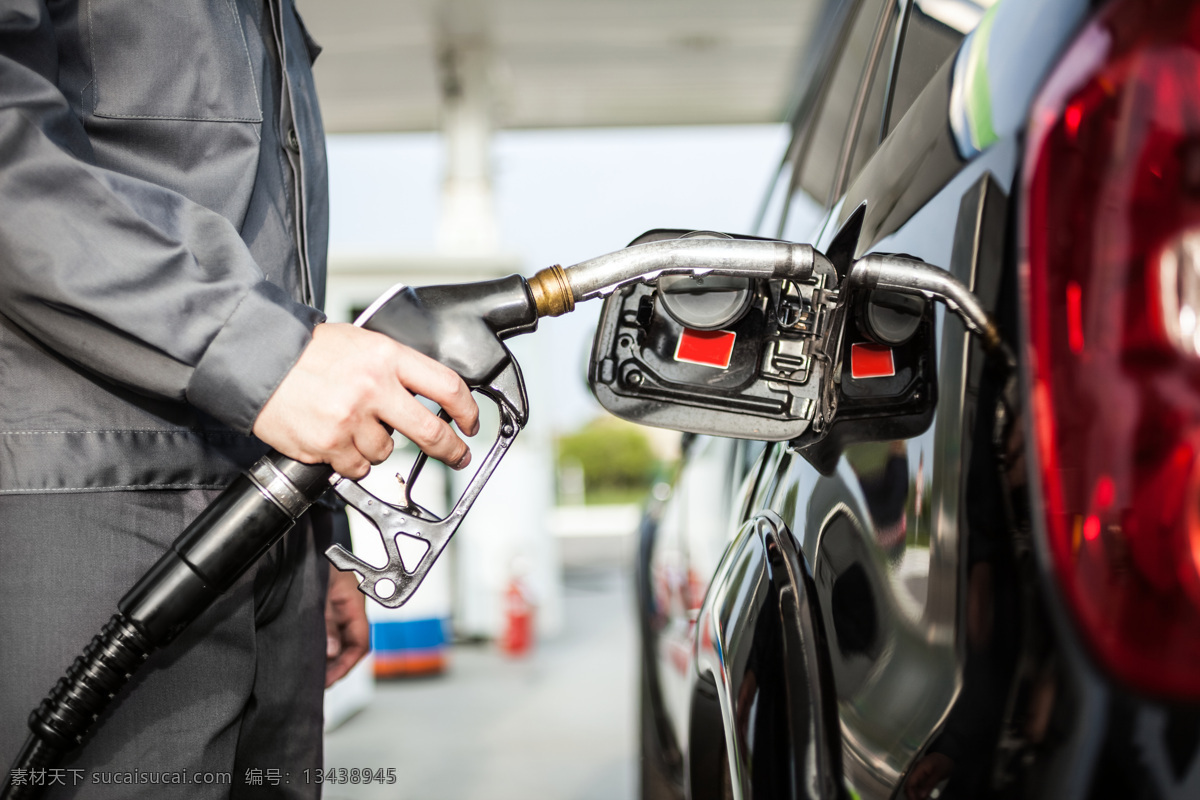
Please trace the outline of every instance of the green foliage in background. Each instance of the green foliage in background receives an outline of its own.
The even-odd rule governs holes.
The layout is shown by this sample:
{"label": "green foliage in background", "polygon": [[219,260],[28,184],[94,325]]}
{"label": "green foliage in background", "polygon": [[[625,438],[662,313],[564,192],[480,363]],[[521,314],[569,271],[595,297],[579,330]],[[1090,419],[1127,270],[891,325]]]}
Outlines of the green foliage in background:
{"label": "green foliage in background", "polygon": [[598,418],[574,433],[559,437],[557,444],[557,460],[560,465],[573,463],[582,467],[586,502],[592,504],[641,501],[663,469],[663,464],[656,455],[646,435],[638,427],[610,418]]}

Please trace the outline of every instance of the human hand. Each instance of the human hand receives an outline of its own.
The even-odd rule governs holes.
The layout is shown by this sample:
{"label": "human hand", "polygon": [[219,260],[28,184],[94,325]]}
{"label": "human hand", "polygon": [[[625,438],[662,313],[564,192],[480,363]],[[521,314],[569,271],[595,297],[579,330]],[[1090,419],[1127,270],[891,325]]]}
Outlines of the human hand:
{"label": "human hand", "polygon": [[357,590],[358,580],[354,572],[344,572],[330,568],[325,614],[327,638],[326,689],[344,676],[370,651],[370,631],[365,610],[365,596]]}
{"label": "human hand", "polygon": [[478,432],[478,408],[464,382],[453,370],[384,335],[343,323],[325,323],[314,328],[312,340],[262,409],[252,428],[254,435],[286,456],[307,463],[329,463],[338,474],[355,480],[366,475],[371,465],[384,462],[394,449],[389,427],[413,441],[422,451],[458,470],[470,464],[470,449],[447,423],[419,403],[413,395],[422,395],[442,407],[469,437]]}

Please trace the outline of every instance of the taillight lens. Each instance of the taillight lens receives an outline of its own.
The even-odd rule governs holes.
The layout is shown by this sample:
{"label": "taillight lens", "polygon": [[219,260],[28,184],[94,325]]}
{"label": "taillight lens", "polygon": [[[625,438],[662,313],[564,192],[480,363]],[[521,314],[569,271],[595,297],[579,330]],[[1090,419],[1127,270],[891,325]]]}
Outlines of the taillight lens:
{"label": "taillight lens", "polygon": [[1062,589],[1094,654],[1107,669],[1141,691],[1200,699],[1200,2],[1120,0],[1109,5],[1080,33],[1036,101],[1029,128],[1025,178],[1023,290],[1027,299],[1034,426],[1049,547]]}

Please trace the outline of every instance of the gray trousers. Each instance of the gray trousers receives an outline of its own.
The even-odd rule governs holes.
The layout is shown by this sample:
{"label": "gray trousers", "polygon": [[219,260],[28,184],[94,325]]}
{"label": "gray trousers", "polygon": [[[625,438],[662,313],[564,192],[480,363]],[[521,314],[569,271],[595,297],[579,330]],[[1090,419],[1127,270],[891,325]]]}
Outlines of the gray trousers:
{"label": "gray trousers", "polygon": [[[45,782],[56,783],[46,798],[315,798],[321,793],[309,770],[321,768],[324,661],[324,599],[328,572],[323,552],[328,516],[321,512],[306,517],[266,556],[174,642],[152,656],[95,726],[88,740]],[[27,737],[27,716],[112,614],[122,596],[216,493],[211,491],[156,491],[0,496],[0,761],[7,779],[10,764]]]}

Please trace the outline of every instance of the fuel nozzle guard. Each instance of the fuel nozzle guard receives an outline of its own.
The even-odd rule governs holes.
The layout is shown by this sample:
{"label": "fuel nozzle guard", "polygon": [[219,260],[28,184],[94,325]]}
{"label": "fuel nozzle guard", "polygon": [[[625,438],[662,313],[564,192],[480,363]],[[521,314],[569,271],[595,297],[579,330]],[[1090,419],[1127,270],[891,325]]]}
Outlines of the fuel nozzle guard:
{"label": "fuel nozzle guard", "polygon": [[[383,567],[374,567],[336,543],[325,552],[336,568],[361,574],[360,591],[385,607],[399,607],[415,592],[468,513],[478,495],[528,420],[528,399],[520,367],[502,340],[536,329],[539,314],[533,293],[524,279],[517,275],[469,284],[419,287],[397,286],[375,301],[354,324],[386,335],[454,369],[471,389],[496,404],[499,414],[498,434],[481,465],[448,514],[441,518],[413,501],[413,489],[428,458],[420,452],[404,484],[403,502],[395,505],[375,496],[352,479],[340,478],[333,490],[377,527],[388,559]],[[412,565],[404,563],[398,542],[400,535],[423,541],[428,548]]]}

